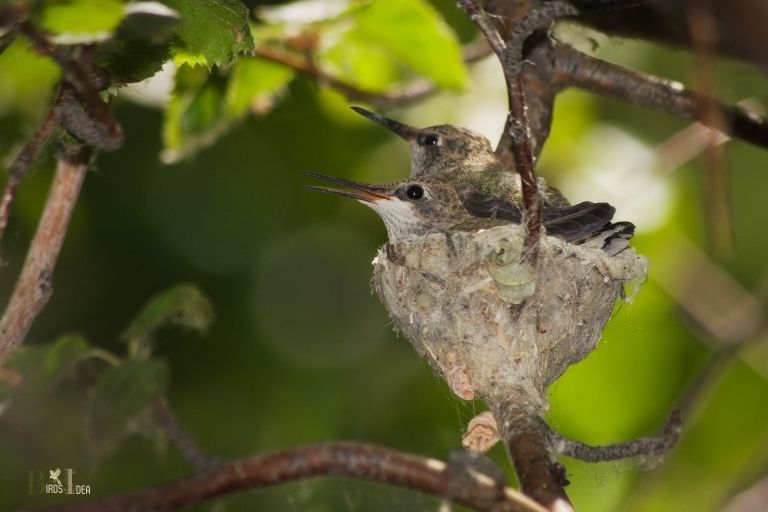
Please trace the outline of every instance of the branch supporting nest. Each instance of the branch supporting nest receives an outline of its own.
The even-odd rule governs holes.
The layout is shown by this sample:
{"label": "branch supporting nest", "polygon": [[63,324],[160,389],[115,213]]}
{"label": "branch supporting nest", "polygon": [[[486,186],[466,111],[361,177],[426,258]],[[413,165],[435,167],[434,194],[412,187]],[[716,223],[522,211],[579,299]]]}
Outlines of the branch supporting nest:
{"label": "branch supporting nest", "polygon": [[522,262],[533,265],[537,262],[539,243],[542,231],[541,216],[542,200],[539,192],[534,169],[535,159],[528,119],[525,91],[520,73],[523,67],[522,52],[523,45],[528,36],[543,23],[550,23],[559,13],[574,14],[573,8],[563,2],[556,1],[541,8],[530,10],[505,39],[501,36],[485,12],[475,0],[459,0],[459,4],[477,26],[500,61],[507,86],[509,113],[505,130],[508,134],[516,170],[520,174],[524,214],[524,223],[526,228],[525,249],[522,255]]}
{"label": "branch supporting nest", "polygon": [[500,435],[515,466],[522,492],[552,510],[562,511],[571,509],[570,503],[564,489],[568,483],[564,466],[553,460],[550,452],[548,438],[551,430],[541,418],[532,414],[526,404],[519,404],[514,400],[500,400],[492,405],[494,415],[497,419]]}

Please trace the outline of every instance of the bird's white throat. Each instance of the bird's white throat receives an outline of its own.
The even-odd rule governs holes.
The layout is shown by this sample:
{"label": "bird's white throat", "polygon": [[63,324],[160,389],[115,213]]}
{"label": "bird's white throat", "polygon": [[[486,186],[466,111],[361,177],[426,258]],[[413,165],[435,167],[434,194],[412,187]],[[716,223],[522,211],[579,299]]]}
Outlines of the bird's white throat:
{"label": "bird's white throat", "polygon": [[425,225],[418,214],[413,204],[394,197],[389,199],[381,199],[374,202],[368,202],[364,203],[372,208],[382,219],[386,227],[390,244],[412,236],[424,235]]}

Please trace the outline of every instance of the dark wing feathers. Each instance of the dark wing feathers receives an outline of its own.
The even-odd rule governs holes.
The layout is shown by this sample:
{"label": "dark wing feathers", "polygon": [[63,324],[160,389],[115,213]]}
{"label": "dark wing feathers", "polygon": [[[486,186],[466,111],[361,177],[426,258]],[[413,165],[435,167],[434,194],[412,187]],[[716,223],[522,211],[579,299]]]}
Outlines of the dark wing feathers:
{"label": "dark wing feathers", "polygon": [[480,193],[468,191],[460,194],[461,201],[469,213],[477,217],[501,219],[514,223],[520,223],[522,220],[522,212],[519,207],[507,201],[496,198],[492,198]]}
{"label": "dark wing feathers", "polygon": [[[545,206],[542,210],[542,223],[549,235],[558,237],[568,242],[578,244],[597,238],[602,247],[612,249],[608,252],[615,253],[613,248],[625,245],[634,232],[634,225],[628,222],[610,223],[616,209],[608,203],[596,203],[585,201],[572,206],[560,207]],[[511,223],[522,223],[523,212],[520,207],[503,199],[495,198],[476,192],[464,191],[460,195],[463,204],[469,213],[477,217],[505,220]]]}
{"label": "dark wing feathers", "polygon": [[609,224],[616,209],[607,203],[582,202],[576,205],[562,208],[545,207],[542,211],[542,220],[547,233],[573,243],[579,243],[601,232]]}

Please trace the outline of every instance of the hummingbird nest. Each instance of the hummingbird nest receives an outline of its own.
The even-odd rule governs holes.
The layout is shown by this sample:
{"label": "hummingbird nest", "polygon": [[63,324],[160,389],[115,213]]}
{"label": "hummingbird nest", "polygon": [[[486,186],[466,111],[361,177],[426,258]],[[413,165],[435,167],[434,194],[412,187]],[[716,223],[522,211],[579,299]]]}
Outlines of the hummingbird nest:
{"label": "hummingbird nest", "polygon": [[469,400],[477,396],[485,400],[492,409],[502,401],[512,400],[533,415],[541,416],[547,408],[546,388],[570,366],[586,357],[595,347],[618,299],[631,297],[646,278],[647,260],[629,248],[612,257],[601,250],[567,243],[557,238],[542,236],[536,268],[520,263],[525,228],[518,225],[505,225],[475,232],[437,233],[409,239],[382,247],[374,260],[373,286],[398,328],[460,398]]}

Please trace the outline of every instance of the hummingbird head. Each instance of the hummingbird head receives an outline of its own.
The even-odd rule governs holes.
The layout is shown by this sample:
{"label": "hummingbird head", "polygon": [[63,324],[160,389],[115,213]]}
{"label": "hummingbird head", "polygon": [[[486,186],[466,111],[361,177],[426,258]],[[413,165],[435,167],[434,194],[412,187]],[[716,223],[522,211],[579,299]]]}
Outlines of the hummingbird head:
{"label": "hummingbird head", "polygon": [[338,195],[356,200],[372,208],[383,220],[387,230],[389,241],[393,243],[406,238],[444,231],[461,221],[462,212],[467,215],[458,195],[451,185],[441,180],[433,178],[417,178],[399,181],[389,184],[368,184],[306,171],[305,175],[347,187],[341,188],[307,185],[303,185],[304,188]]}
{"label": "hummingbird head", "polygon": [[487,138],[471,130],[459,126],[446,124],[420,128],[413,127],[393,120],[359,107],[353,106],[353,110],[367,118],[387,128],[410,143],[411,149],[411,177],[449,177],[452,173],[493,170],[501,166]]}

